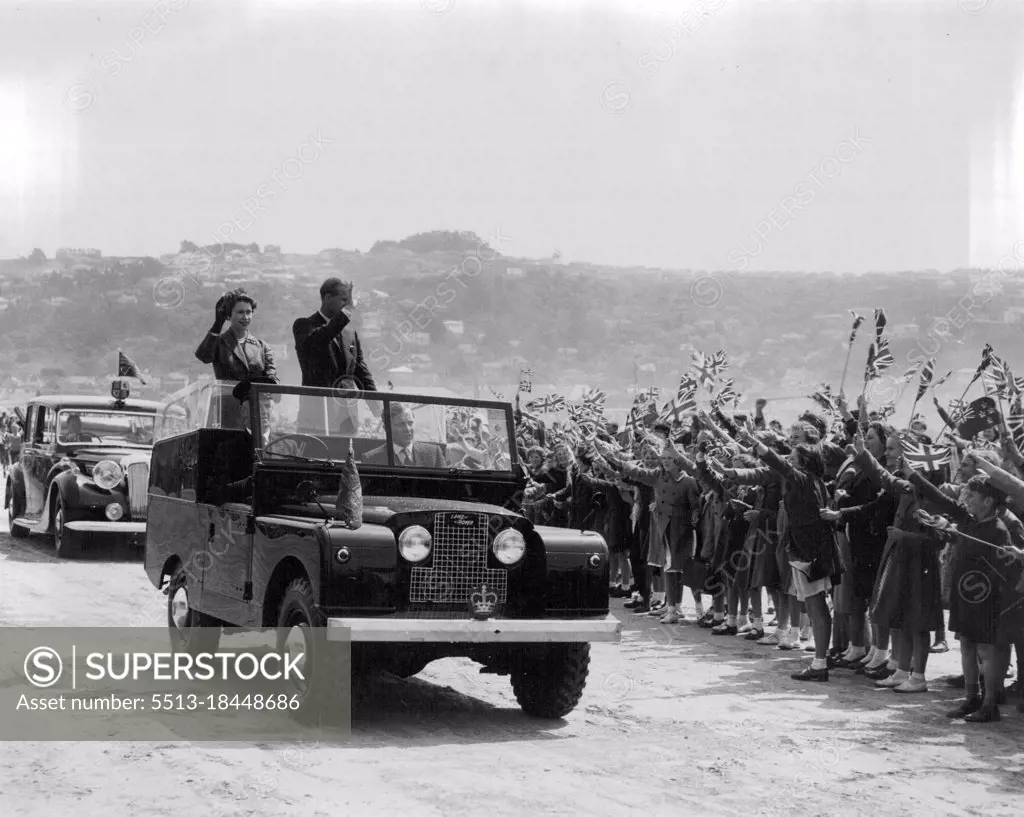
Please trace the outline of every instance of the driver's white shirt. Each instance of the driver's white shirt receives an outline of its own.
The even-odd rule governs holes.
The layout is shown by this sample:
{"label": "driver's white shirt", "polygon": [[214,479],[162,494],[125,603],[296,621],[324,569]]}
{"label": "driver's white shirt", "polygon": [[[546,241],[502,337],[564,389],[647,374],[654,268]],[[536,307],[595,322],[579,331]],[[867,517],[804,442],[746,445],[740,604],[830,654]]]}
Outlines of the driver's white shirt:
{"label": "driver's white shirt", "polygon": [[413,443],[409,443],[405,448],[398,445],[392,445],[395,455],[395,462],[398,464],[404,464],[403,452],[407,453],[408,458],[410,465],[413,459]]}

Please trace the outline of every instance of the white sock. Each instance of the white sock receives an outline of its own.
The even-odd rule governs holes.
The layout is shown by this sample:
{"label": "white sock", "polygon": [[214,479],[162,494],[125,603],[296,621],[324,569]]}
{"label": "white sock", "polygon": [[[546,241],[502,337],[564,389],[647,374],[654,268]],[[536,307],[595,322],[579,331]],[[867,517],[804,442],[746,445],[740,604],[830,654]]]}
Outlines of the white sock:
{"label": "white sock", "polygon": [[867,653],[868,657],[867,663],[869,664],[873,663],[875,656],[877,652],[877,647],[871,646]]}
{"label": "white sock", "polygon": [[892,677],[893,677],[893,680],[900,681],[908,680],[910,677],[910,672],[901,670],[896,667],[896,670]]}
{"label": "white sock", "polygon": [[925,681],[925,673],[919,673],[911,672],[910,677],[912,681],[916,681],[921,682]]}
{"label": "white sock", "polygon": [[849,660],[854,660],[862,657],[865,655],[865,651],[864,647],[856,647],[851,645],[848,653],[846,657],[848,661]]}
{"label": "white sock", "polygon": [[759,617],[752,619],[752,625],[754,629],[762,630],[764,626],[763,619],[764,618]]}
{"label": "white sock", "polygon": [[871,668],[876,668],[886,663],[889,659],[889,651],[887,650],[877,649],[870,663]]}
{"label": "white sock", "polygon": [[737,626],[737,617],[733,616],[727,616],[727,625],[731,627]]}
{"label": "white sock", "polygon": [[813,659],[811,664],[811,668],[815,670],[821,670],[827,668],[827,659]]}
{"label": "white sock", "polygon": [[795,626],[791,626],[789,632],[789,637],[794,640],[799,640],[799,635],[800,629]]}
{"label": "white sock", "polygon": [[898,664],[894,659],[890,658],[887,663],[887,669],[891,670],[898,671]]}
{"label": "white sock", "polygon": [[697,618],[702,618],[705,613],[703,605],[701,601],[695,601],[695,610]]}

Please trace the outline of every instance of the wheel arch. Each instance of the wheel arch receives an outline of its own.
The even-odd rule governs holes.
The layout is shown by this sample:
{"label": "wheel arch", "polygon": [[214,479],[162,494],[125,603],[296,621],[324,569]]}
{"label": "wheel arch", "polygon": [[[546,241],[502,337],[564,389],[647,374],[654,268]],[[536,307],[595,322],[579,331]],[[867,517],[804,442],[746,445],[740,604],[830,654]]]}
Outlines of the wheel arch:
{"label": "wheel arch", "polygon": [[315,595],[319,597],[319,590],[313,583],[312,579],[303,563],[296,556],[286,556],[274,569],[264,594],[262,608],[262,624],[266,627],[272,627],[276,626],[280,605],[289,584],[296,579],[305,579],[310,582]]}

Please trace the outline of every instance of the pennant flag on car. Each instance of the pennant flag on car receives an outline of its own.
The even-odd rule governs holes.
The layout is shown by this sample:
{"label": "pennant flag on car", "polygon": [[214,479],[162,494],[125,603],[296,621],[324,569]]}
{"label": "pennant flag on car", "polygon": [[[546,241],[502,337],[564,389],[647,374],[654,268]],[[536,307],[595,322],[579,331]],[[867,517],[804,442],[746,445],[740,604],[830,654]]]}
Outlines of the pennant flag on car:
{"label": "pennant flag on car", "polygon": [[121,351],[119,349],[118,373],[118,377],[132,377],[138,379],[144,384],[147,384],[140,374],[137,365]]}

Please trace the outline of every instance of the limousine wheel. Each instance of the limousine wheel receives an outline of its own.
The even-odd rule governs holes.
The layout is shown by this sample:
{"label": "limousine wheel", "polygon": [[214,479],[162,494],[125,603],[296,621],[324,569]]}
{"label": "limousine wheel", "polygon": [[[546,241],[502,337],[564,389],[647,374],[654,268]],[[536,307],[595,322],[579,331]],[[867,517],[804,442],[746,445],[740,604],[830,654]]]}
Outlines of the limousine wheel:
{"label": "limousine wheel", "polygon": [[28,536],[30,532],[28,528],[16,524],[14,520],[18,517],[19,513],[13,493],[13,489],[8,478],[7,497],[7,502],[9,526],[10,535],[14,538],[24,538]]}
{"label": "limousine wheel", "polygon": [[188,653],[192,655],[216,652],[220,642],[221,632],[220,621],[194,609],[191,605],[184,566],[179,565],[172,576],[168,593],[168,623],[171,645],[174,652]]}
{"label": "limousine wheel", "polygon": [[66,514],[62,498],[58,496],[54,503],[52,531],[54,549],[57,557],[61,559],[73,559],[80,555],[81,547],[78,533],[67,529],[66,524]]}
{"label": "limousine wheel", "polygon": [[352,668],[350,646],[341,644],[333,644],[326,639],[326,620],[315,605],[312,587],[307,578],[292,580],[285,591],[278,616],[278,652],[303,657],[298,663],[302,677],[290,679],[287,694],[298,701],[300,707],[290,712],[297,721],[308,724],[325,723],[341,723],[351,711]]}
{"label": "limousine wheel", "polygon": [[524,712],[535,717],[549,719],[564,717],[576,707],[584,690],[589,670],[590,643],[575,644],[560,644],[547,647],[525,648],[521,660],[511,674],[512,687],[516,698]]}

